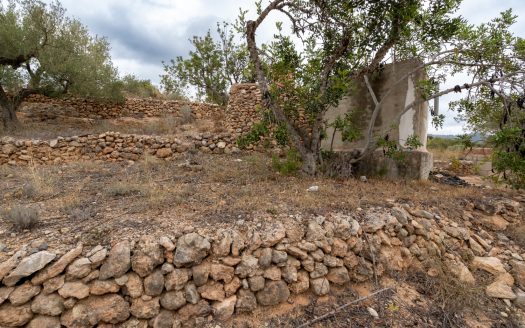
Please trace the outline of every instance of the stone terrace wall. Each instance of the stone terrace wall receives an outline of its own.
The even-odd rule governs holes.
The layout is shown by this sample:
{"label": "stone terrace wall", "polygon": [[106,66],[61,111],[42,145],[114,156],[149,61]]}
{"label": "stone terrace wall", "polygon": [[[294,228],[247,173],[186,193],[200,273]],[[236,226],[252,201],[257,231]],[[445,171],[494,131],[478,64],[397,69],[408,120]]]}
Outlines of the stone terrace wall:
{"label": "stone terrace wall", "polygon": [[261,93],[256,84],[239,84],[231,87],[230,98],[226,109],[214,104],[162,100],[150,98],[146,99],[127,99],[123,105],[96,102],[78,98],[54,99],[39,95],[31,96],[27,102],[34,105],[38,104],[46,106],[31,106],[31,113],[45,118],[50,108],[61,115],[94,119],[106,119],[130,116],[137,116],[156,117],[171,114],[178,115],[183,107],[191,108],[197,119],[207,119],[220,120],[228,132],[240,134],[249,131],[252,125],[261,119],[258,110],[258,106],[261,102]]}
{"label": "stone terrace wall", "polygon": [[[464,261],[470,261],[469,266],[492,273],[496,278],[486,291],[489,297],[525,300],[518,286],[525,287],[525,261],[510,245],[504,253],[500,248],[500,241],[484,230],[501,230],[504,225],[519,219],[522,212],[519,203],[506,200],[498,203],[482,203],[477,207],[486,213],[484,226],[466,220],[464,226],[433,213],[396,204],[390,209],[376,208],[348,215],[337,213],[311,218],[296,216],[244,226],[243,231],[221,230],[210,236],[196,232],[193,227],[161,238],[146,236],[137,241],[123,240],[110,247],[99,246],[87,250],[80,244],[61,256],[48,248],[45,243],[23,247],[0,265],[0,327],[61,327],[114,327],[109,324],[123,324],[116,327],[160,327],[192,327],[201,326],[211,320],[226,320],[236,313],[250,313],[259,307],[272,306],[287,302],[291,295],[310,292],[318,296],[329,294],[332,287],[370,280],[374,276],[403,270],[417,261],[444,262],[459,280],[474,284],[476,280]],[[506,272],[512,266],[512,275]]]}
{"label": "stone terrace wall", "polygon": [[[150,117],[161,116],[169,114],[178,114],[183,107],[187,107],[191,108],[198,118],[208,118],[221,113],[224,111],[220,106],[213,104],[178,101],[163,100],[151,98],[143,99],[138,99],[130,98],[126,99],[124,104],[115,104],[99,102],[85,99],[75,98],[54,99],[39,95],[34,95],[29,98],[28,103],[33,104],[44,104],[54,106],[53,110],[58,110],[61,114],[67,116],[97,119],[103,119],[116,118],[130,116],[143,116]],[[43,107],[39,114],[44,115],[47,108]],[[33,107],[32,111],[38,111],[38,108]]]}
{"label": "stone terrace wall", "polygon": [[176,138],[168,138],[152,136],[128,135],[115,132],[102,133],[104,134],[67,137],[48,141],[34,140],[17,140],[5,137],[0,139],[0,165],[6,164],[13,165],[23,165],[31,163],[38,164],[55,164],[83,160],[101,160],[111,162],[129,160],[135,161],[144,158],[145,154],[168,159],[177,153],[183,153],[193,149],[208,153],[231,153],[240,151],[235,147],[236,138],[229,133],[213,134],[209,133],[199,134],[183,140]]}
{"label": "stone terrace wall", "polygon": [[261,121],[262,117],[259,108],[262,97],[260,90],[256,84],[248,83],[243,84],[238,84],[231,87],[229,99],[225,115],[225,121],[228,128],[236,133],[241,134],[249,132],[254,123]]}

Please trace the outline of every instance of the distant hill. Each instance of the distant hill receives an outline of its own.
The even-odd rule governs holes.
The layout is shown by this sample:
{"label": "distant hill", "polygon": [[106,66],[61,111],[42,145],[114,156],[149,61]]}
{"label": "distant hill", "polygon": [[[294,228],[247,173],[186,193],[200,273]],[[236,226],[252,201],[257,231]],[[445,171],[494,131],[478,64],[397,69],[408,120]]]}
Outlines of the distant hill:
{"label": "distant hill", "polygon": [[[429,134],[428,137],[447,139],[454,139],[459,135],[445,135],[433,134]],[[482,134],[477,133],[475,134],[474,134],[472,139],[474,142],[485,141],[487,138],[488,137]]]}

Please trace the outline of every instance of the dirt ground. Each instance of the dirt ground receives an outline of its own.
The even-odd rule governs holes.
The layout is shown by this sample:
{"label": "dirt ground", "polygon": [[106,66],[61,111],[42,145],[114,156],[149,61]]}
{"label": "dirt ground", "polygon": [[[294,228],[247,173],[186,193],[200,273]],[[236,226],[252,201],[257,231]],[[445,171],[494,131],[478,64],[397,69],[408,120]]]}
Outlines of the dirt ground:
{"label": "dirt ground", "polygon": [[[457,187],[428,182],[387,181],[379,179],[370,179],[366,182],[355,180],[337,180],[324,178],[282,177],[272,170],[271,159],[267,154],[221,155],[189,154],[168,162],[152,159],[132,164],[81,162],[58,166],[0,167],[1,210],[5,212],[9,208],[20,205],[33,207],[39,211],[39,221],[32,230],[18,231],[6,220],[0,220],[0,234],[2,242],[10,248],[45,236],[50,246],[71,245],[81,241],[87,245],[108,244],[125,234],[130,237],[145,234],[181,233],[191,227],[202,230],[232,227],[256,219],[270,219],[276,216],[324,214],[330,212],[353,212],[360,208],[384,206],[394,202],[406,202],[416,207],[431,209],[450,218],[461,217],[465,204],[483,196],[521,197],[516,191],[487,189],[475,187]],[[306,191],[312,185],[320,186],[318,192]],[[0,261],[6,257],[5,253],[0,253]]]}

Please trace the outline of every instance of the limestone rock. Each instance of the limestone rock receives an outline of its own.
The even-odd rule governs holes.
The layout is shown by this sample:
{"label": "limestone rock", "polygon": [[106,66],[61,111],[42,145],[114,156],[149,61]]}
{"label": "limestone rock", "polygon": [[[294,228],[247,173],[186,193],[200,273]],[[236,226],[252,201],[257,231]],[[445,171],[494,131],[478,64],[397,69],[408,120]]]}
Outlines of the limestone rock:
{"label": "limestone rock", "polygon": [[90,284],[90,294],[93,295],[103,295],[111,293],[116,293],[120,290],[120,286],[113,280],[96,280]]}
{"label": "limestone rock", "polygon": [[233,240],[230,232],[228,231],[220,230],[218,234],[218,239],[214,241],[212,249],[212,253],[217,256],[228,256],[230,253],[231,247]]}
{"label": "limestone rock", "polygon": [[210,270],[210,275],[213,280],[218,281],[222,281],[225,283],[230,283],[232,280],[234,276],[234,268],[227,266],[219,264],[212,264]]}
{"label": "limestone rock", "polygon": [[508,299],[512,300],[516,298],[516,294],[514,294],[512,288],[514,281],[513,277],[509,273],[504,273],[496,278],[494,282],[486,287],[486,292],[487,296],[495,298]]}
{"label": "limestone rock", "polygon": [[273,249],[272,252],[272,261],[274,264],[278,264],[286,262],[288,259],[288,255],[285,251],[281,251]]}
{"label": "limestone rock", "polygon": [[178,312],[179,319],[183,322],[185,322],[192,318],[204,317],[210,314],[212,310],[207,301],[201,300],[196,304],[188,304],[181,308]]}
{"label": "limestone rock", "polygon": [[385,214],[379,213],[367,213],[365,216],[365,220],[361,226],[363,230],[364,231],[368,233],[373,233],[381,229],[385,226],[387,222],[387,218]]}
{"label": "limestone rock", "polygon": [[43,270],[38,273],[32,278],[31,282],[35,285],[39,285],[48,280],[57,276],[64,271],[65,267],[69,264],[82,253],[83,247],[81,243],[73,249],[68,252],[64,255],[57,261]]}
{"label": "limestone rock", "polygon": [[164,282],[165,284],[164,277],[161,271],[160,270],[156,270],[144,279],[144,290],[146,295],[153,296],[159,296],[162,292],[164,288]]}
{"label": "limestone rock", "polygon": [[287,253],[296,258],[302,260],[304,260],[308,258],[308,254],[304,251],[299,248],[294,246],[290,246],[287,250]]}
{"label": "limestone rock", "polygon": [[61,328],[60,321],[58,317],[46,316],[35,316],[29,323],[26,327],[27,328]]}
{"label": "limestone rock", "polygon": [[258,263],[258,259],[253,256],[249,255],[243,255],[242,260],[237,266],[235,270],[235,274],[241,278],[245,278],[254,275],[259,267]]}
{"label": "limestone rock", "polygon": [[494,275],[498,275],[504,273],[506,273],[506,271],[500,259],[499,259],[495,257],[474,257],[473,262],[472,260],[472,265],[474,268],[478,268],[486,271]]}
{"label": "limestone rock", "polygon": [[320,263],[315,263],[315,267],[314,271],[310,273],[310,277],[313,279],[319,278],[325,276],[327,273],[328,275],[328,269],[324,264]]}
{"label": "limestone rock", "polygon": [[133,271],[140,275],[138,276],[144,277],[152,273],[155,267],[163,263],[164,259],[163,252],[160,245],[156,239],[150,236],[143,236],[139,241],[137,245],[133,255],[131,259],[131,264]]}
{"label": "limestone rock", "polygon": [[160,309],[159,298],[157,297],[150,300],[146,301],[141,298],[134,299],[130,308],[130,311],[133,316],[140,319],[150,319],[154,317],[159,314]]}
{"label": "limestone rock", "polygon": [[311,221],[310,221],[307,228],[306,237],[306,241],[311,241],[309,242],[320,240],[326,238],[326,231],[322,228],[323,227],[313,220]]}
{"label": "limestone rock", "polygon": [[237,313],[250,313],[257,308],[257,301],[256,297],[253,292],[252,292],[248,290],[242,289],[240,290],[239,290],[235,308]]}
{"label": "limestone rock", "polygon": [[0,327],[4,326],[9,327],[20,327],[26,324],[33,318],[33,314],[31,311],[30,305],[26,304],[21,306],[14,306],[8,303],[7,303],[0,306]]}
{"label": "limestone rock", "polygon": [[123,322],[130,316],[130,306],[122,297],[116,294],[108,294],[101,296],[92,296],[77,303],[74,307],[63,314],[61,318],[61,324],[69,328],[90,326],[91,327],[100,322],[115,324]]}
{"label": "limestone rock", "polygon": [[169,274],[165,277],[165,286],[167,291],[175,290],[179,290],[183,289],[185,284],[189,281],[190,275],[190,271],[187,269],[175,269],[174,271]]}
{"label": "limestone rock", "polygon": [[333,268],[329,269],[329,271],[326,277],[328,281],[334,283],[338,285],[343,285],[349,282],[350,280],[349,274],[347,269],[344,267],[336,267],[338,268]]}
{"label": "limestone rock", "polygon": [[111,278],[115,278],[119,277],[123,275],[131,268],[130,249],[130,244],[128,240],[117,243],[110,251],[109,255],[104,264],[101,266],[99,279],[104,280]]}
{"label": "limestone rock", "polygon": [[64,310],[64,302],[63,298],[56,293],[47,295],[41,294],[36,297],[31,304],[31,309],[34,313],[42,315],[51,316],[59,316]]}
{"label": "limestone rock", "polygon": [[192,270],[193,282],[194,282],[196,286],[201,286],[205,284],[208,280],[208,279],[210,272],[210,265],[207,263],[203,263],[201,264],[193,267]]}
{"label": "limestone rock", "polygon": [[227,298],[220,302],[215,302],[212,307],[213,307],[213,312],[217,320],[222,321],[228,320],[233,314],[235,309],[236,301],[237,303],[237,298],[236,296],[232,296],[232,297]]}
{"label": "limestone rock", "polygon": [[57,276],[52,278],[48,280],[43,283],[43,291],[41,291],[45,294],[49,294],[54,292],[61,288],[64,285],[65,281],[65,277],[66,276],[62,275],[61,276]]}
{"label": "limestone rock", "polygon": [[234,277],[231,282],[224,285],[225,295],[227,297],[234,295],[241,286],[242,285],[240,280],[238,277]]}
{"label": "limestone rock", "polygon": [[265,284],[265,280],[264,277],[260,276],[255,276],[248,278],[248,280],[249,286],[251,291],[256,292],[261,290],[264,289]]}
{"label": "limestone rock", "polygon": [[80,279],[86,277],[91,271],[91,261],[87,258],[79,258],[72,262],[67,268],[66,272],[66,276],[69,280]]}
{"label": "limestone rock", "polygon": [[[160,303],[162,307],[168,310],[173,311],[177,310],[186,304],[185,292],[181,291],[169,291],[162,295],[160,299]],[[195,302],[196,303],[199,301]]]}
{"label": "limestone rock", "polygon": [[263,248],[259,250],[258,251],[258,257],[259,265],[261,268],[265,268],[269,266],[271,264],[272,260],[272,249],[270,248]]}
{"label": "limestone rock", "polygon": [[309,289],[310,285],[310,281],[308,272],[302,270],[298,272],[297,277],[297,281],[293,283],[290,284],[290,289],[292,293],[296,294],[300,294],[307,291]]}
{"label": "limestone rock", "polygon": [[12,305],[16,306],[24,304],[40,293],[41,287],[39,286],[34,286],[29,282],[27,282],[17,287],[9,296],[9,300]]}
{"label": "limestone rock", "polygon": [[200,295],[195,284],[189,283],[191,284],[187,284],[184,288],[185,292],[186,301],[192,304],[197,304],[200,300]]}
{"label": "limestone rock", "polygon": [[282,273],[282,278],[289,284],[297,281],[298,273],[297,269],[295,266],[291,265],[286,265],[288,266],[283,267],[281,271]]}
{"label": "limestone rock", "polygon": [[409,214],[402,208],[397,207],[393,207],[391,210],[391,214],[403,225],[407,225],[408,224]]}
{"label": "limestone rock", "polygon": [[172,328],[174,323],[174,315],[172,312],[165,310],[161,310],[160,312],[155,319],[153,323],[153,328]]}
{"label": "limestone rock", "polygon": [[7,260],[1,263],[0,264],[0,280],[1,280],[19,264],[22,259],[27,253],[27,250],[24,246],[22,249],[18,251],[12,256]]}
{"label": "limestone rock", "polygon": [[167,251],[171,251],[175,250],[175,246],[173,242],[168,237],[164,236],[160,238],[159,243],[162,247],[164,247]]}
{"label": "limestone rock", "polygon": [[265,288],[257,293],[256,296],[258,303],[264,306],[276,305],[287,301],[290,295],[290,292],[286,283],[282,281],[271,281],[265,284]]}
{"label": "limestone rock", "polygon": [[509,263],[511,263],[512,269],[512,273],[518,284],[524,288],[525,288],[525,262],[521,261],[513,260]]}
{"label": "limestone rock", "polygon": [[330,289],[330,285],[328,279],[327,279],[323,277],[322,278],[312,279],[310,281],[310,286],[312,291],[315,295],[320,296],[326,295],[329,293]]}
{"label": "limestone rock", "polygon": [[271,247],[275,245],[279,242],[286,237],[286,230],[283,224],[279,222],[273,222],[265,227],[261,237],[262,241],[262,247]]}
{"label": "limestone rock", "polygon": [[211,247],[210,243],[203,237],[195,233],[191,233],[182,236],[178,239],[173,261],[176,266],[188,266],[200,263],[203,258],[206,257]]}
{"label": "limestone rock", "polygon": [[13,287],[7,287],[3,286],[5,287],[0,287],[0,306],[5,300],[9,299],[8,298],[15,288]]}
{"label": "limestone rock", "polygon": [[135,273],[129,273],[127,282],[125,284],[125,288],[126,294],[131,296],[132,298],[136,298],[140,297],[143,293],[143,283],[140,277]]}
{"label": "limestone rock", "polygon": [[200,294],[201,297],[205,299],[216,301],[220,301],[224,300],[225,296],[223,284],[215,282],[212,281],[202,286],[197,289]]}
{"label": "limestone rock", "polygon": [[83,283],[79,281],[75,281],[77,282],[66,282],[58,291],[59,294],[64,298],[68,298],[73,297],[77,299],[83,299],[89,296],[90,290],[88,286]]}
{"label": "limestone rock", "polygon": [[43,268],[56,257],[56,254],[45,251],[41,251],[31,255],[23,259],[18,265],[8,276],[3,279],[3,283],[7,286],[14,286],[19,280],[32,274],[38,271]]}
{"label": "limestone rock", "polygon": [[492,215],[494,216],[485,217],[481,219],[481,223],[485,226],[494,231],[505,231],[510,223],[502,217],[498,215]]}

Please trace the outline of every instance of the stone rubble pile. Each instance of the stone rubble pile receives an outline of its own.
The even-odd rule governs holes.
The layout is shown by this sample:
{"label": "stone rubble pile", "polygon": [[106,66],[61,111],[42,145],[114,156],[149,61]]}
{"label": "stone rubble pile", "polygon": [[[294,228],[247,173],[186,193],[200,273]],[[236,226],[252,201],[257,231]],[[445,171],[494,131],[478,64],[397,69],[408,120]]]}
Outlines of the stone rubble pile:
{"label": "stone rubble pile", "polygon": [[199,327],[212,320],[224,321],[236,314],[250,313],[259,307],[272,306],[287,302],[293,294],[310,293],[317,296],[329,294],[332,287],[370,280],[374,276],[403,270],[417,262],[444,263],[457,278],[466,283],[476,283],[475,270],[483,270],[493,275],[495,281],[486,288],[487,296],[513,301],[516,307],[525,307],[525,266],[523,250],[497,234],[514,222],[523,219],[523,209],[520,203],[509,200],[488,200],[467,206],[461,225],[436,213],[397,204],[389,208],[376,208],[359,211],[350,215],[339,213],[307,218],[292,216],[287,219],[268,221],[242,231],[221,229],[210,237],[194,232],[156,238],[144,236],[137,241],[123,240],[108,248],[100,246],[87,250],[81,244],[60,257],[51,251],[23,247],[0,265],[0,327],[95,327]]}
{"label": "stone rubble pile", "polygon": [[145,154],[165,159],[170,158],[177,153],[183,153],[195,149],[208,153],[232,153],[240,151],[236,148],[236,138],[228,133],[213,134],[209,133],[199,134],[184,139],[165,137],[121,134],[117,132],[108,132],[102,134],[66,137],[60,137],[49,141],[35,140],[18,140],[8,137],[0,138],[0,165],[6,164],[13,165],[26,165],[30,163],[39,164],[55,164],[83,160],[99,160],[111,162],[120,161],[135,161],[144,159]]}

